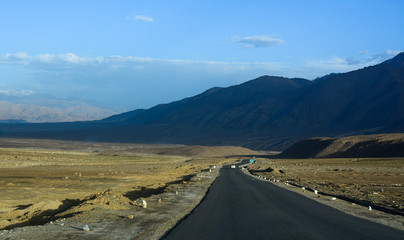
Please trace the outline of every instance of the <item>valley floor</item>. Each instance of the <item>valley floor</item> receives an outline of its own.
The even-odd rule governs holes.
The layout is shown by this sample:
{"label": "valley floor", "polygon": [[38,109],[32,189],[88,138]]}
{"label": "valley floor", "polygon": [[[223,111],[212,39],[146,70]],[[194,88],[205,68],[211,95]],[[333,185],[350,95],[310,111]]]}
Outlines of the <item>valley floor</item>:
{"label": "valley floor", "polygon": [[[256,162],[248,166],[248,170],[254,175],[289,183],[300,187],[288,186],[289,190],[308,193],[307,189],[317,189],[321,194],[308,197],[322,198],[336,207],[342,206],[353,213],[357,206],[336,201],[329,201],[331,196],[350,199],[362,204],[386,209],[399,214],[384,217],[375,211],[362,214],[389,222],[390,226],[404,229],[404,158],[390,158],[368,159],[357,158],[335,159],[273,159],[259,158],[259,153],[246,149],[235,147],[208,147],[194,146],[126,144],[57,141],[44,140],[10,139],[0,138],[0,231],[0,239],[156,239],[196,206],[203,197],[218,173],[221,165],[232,163],[241,159],[243,155],[256,156]],[[141,200],[146,200],[148,204],[147,208],[141,208]],[[89,232],[82,230],[85,223],[91,228]]]}

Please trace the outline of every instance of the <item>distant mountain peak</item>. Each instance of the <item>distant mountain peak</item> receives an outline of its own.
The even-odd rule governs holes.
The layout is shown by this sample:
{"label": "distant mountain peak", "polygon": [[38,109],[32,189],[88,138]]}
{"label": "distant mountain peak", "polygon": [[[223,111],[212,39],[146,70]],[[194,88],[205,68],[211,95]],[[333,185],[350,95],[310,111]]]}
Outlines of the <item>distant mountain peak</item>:
{"label": "distant mountain peak", "polygon": [[402,52],[398,54],[393,58],[384,62],[386,64],[397,67],[404,67],[404,52]]}
{"label": "distant mountain peak", "polygon": [[246,83],[250,82],[254,82],[271,81],[282,81],[287,80],[289,79],[284,77],[278,76],[272,76],[268,75],[264,75],[259,77],[246,82]]}
{"label": "distant mountain peak", "polygon": [[260,88],[265,87],[281,88],[286,87],[300,87],[305,86],[311,84],[311,81],[306,79],[300,78],[289,78],[277,76],[273,76],[265,75],[243,83],[237,86],[255,86]]}
{"label": "distant mountain peak", "polygon": [[321,77],[317,77],[317,78],[312,81],[314,82],[320,82],[328,79],[337,75],[337,73],[331,73],[329,74]]}

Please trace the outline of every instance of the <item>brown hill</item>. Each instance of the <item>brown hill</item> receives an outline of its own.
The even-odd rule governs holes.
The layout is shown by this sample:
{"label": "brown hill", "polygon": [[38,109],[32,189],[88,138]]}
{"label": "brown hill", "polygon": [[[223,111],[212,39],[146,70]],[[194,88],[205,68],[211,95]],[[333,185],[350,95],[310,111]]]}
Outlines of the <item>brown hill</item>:
{"label": "brown hill", "polygon": [[313,138],[301,141],[289,148],[276,157],[287,158],[333,158],[356,157],[404,157],[404,134],[378,134],[376,135],[371,135],[353,136],[341,138]]}
{"label": "brown hill", "polygon": [[177,146],[179,147],[167,148],[161,150],[156,152],[163,155],[174,155],[192,157],[218,157],[226,156],[249,155],[249,156],[256,155],[261,155],[260,153],[246,148],[241,147],[227,146]]}

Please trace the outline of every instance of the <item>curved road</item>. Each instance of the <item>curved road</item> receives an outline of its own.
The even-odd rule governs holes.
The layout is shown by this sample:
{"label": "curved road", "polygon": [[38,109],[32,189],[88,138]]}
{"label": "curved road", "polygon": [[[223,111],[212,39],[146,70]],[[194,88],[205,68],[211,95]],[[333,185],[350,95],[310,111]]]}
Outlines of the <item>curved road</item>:
{"label": "curved road", "polygon": [[201,203],[190,215],[167,234],[163,239],[207,239],[294,239],[334,239],[338,240],[357,239],[404,239],[404,232],[376,223],[354,217],[290,191],[280,188],[271,183],[258,180],[244,174],[238,169],[231,169],[228,165],[221,169],[220,175],[212,185],[206,197]]}

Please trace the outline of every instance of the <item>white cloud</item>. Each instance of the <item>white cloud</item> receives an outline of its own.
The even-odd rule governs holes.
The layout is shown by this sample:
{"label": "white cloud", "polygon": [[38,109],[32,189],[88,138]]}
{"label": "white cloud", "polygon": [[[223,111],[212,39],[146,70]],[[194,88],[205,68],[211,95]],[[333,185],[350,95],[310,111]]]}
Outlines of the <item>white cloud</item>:
{"label": "white cloud", "polygon": [[327,59],[308,59],[304,64],[304,66],[308,69],[325,70],[331,72],[344,72],[352,70],[359,67],[352,63],[353,61],[346,58],[343,58],[334,56]]}
{"label": "white cloud", "polygon": [[284,40],[277,38],[273,38],[269,36],[265,35],[259,35],[255,36],[237,37],[235,37],[232,39],[244,45],[244,47],[250,48],[254,48],[269,47],[276,45],[284,44]]}
{"label": "white cloud", "polygon": [[148,58],[144,57],[122,56],[119,55],[91,57],[83,57],[72,53],[58,54],[40,54],[36,56],[31,56],[25,53],[20,53],[12,54],[8,53],[0,57],[0,64],[22,65],[31,66],[38,68],[48,68],[51,64],[53,69],[58,66],[62,67],[66,65],[72,66],[84,66],[88,67],[93,66],[100,66],[104,65],[117,66],[139,64],[165,64],[188,65],[198,64],[207,65],[213,65],[234,64],[232,63],[213,61],[192,60],[172,59]]}
{"label": "white cloud", "polygon": [[378,54],[368,55],[369,51],[361,51],[362,56],[358,58],[350,57],[345,58],[339,57],[334,56],[327,59],[310,59],[306,61],[303,65],[303,67],[317,71],[323,70],[330,72],[345,72],[354,70],[359,69],[364,67],[378,64],[393,57],[401,52],[400,50],[386,50],[385,52]]}
{"label": "white cloud", "polygon": [[143,15],[139,15],[135,16],[134,20],[137,21],[152,22],[150,23],[154,22],[154,19],[152,17]]}
{"label": "white cloud", "polygon": [[383,53],[371,55],[365,54],[355,58],[346,58],[334,56],[326,59],[308,59],[301,63],[293,64],[274,62],[230,62],[176,59],[165,59],[115,55],[111,56],[85,57],[71,53],[59,54],[41,54],[34,56],[22,52],[16,53],[9,53],[0,56],[0,64],[19,65],[36,70],[52,71],[89,72],[100,72],[120,70],[124,69],[129,70],[138,71],[154,69],[167,69],[171,67],[175,67],[179,70],[189,71],[186,68],[190,67],[201,68],[211,72],[230,72],[235,73],[239,71],[252,70],[267,70],[269,75],[272,72],[286,76],[290,76],[290,73],[302,73],[294,77],[307,77],[313,71],[322,71],[326,74],[330,72],[343,72],[361,68],[365,66],[374,65],[386,60],[401,52],[398,50],[388,50]]}
{"label": "white cloud", "polygon": [[36,57],[35,60],[40,61],[38,62],[49,63],[62,62],[72,64],[76,64],[88,62],[89,60],[88,58],[80,57],[79,56],[72,53],[67,53],[63,54],[41,54]]}
{"label": "white cloud", "polygon": [[62,60],[69,63],[76,64],[87,60],[85,59],[84,59],[76,55],[71,53],[66,53],[68,54],[64,54],[59,56],[61,59]]}
{"label": "white cloud", "polygon": [[0,63],[9,63],[25,64],[31,61],[32,60],[30,56],[27,53],[23,52],[18,52],[16,53],[6,53],[5,55],[1,56],[0,57]]}
{"label": "white cloud", "polygon": [[8,96],[19,96],[19,97],[32,95],[35,94],[35,91],[29,90],[21,90],[17,91],[8,89],[0,89],[0,94]]}
{"label": "white cloud", "polygon": [[402,52],[401,50],[386,50],[385,53],[387,55],[393,56],[392,55],[394,56]]}
{"label": "white cloud", "polygon": [[16,53],[8,53],[4,55],[0,56],[0,63],[7,64],[21,64],[44,63],[50,63],[48,64],[63,63],[75,64],[95,62],[100,59],[93,59],[85,57],[81,57],[72,53],[58,54],[40,54],[36,56],[31,56],[26,53],[22,52]]}
{"label": "white cloud", "polygon": [[[110,56],[86,57],[77,55],[72,53],[58,54],[41,54],[34,56],[29,55],[26,53],[10,53],[0,56],[0,64],[19,65],[39,73],[42,72],[63,72],[67,74],[95,75],[110,72],[146,72],[149,74],[157,74],[157,72],[170,71],[172,67],[177,73],[181,74],[181,71],[190,72],[199,72],[203,71],[211,73],[224,74],[236,74],[241,71],[244,72],[254,72],[258,75],[261,73],[282,75],[288,77],[302,77],[311,78],[332,72],[345,72],[376,64],[388,59],[401,51],[395,50],[388,50],[383,53],[373,55],[365,54],[360,57],[354,58],[344,58],[335,56],[325,59],[308,59],[304,62],[293,64],[274,62],[228,62],[178,59],[163,59],[116,55]],[[65,78],[67,79],[67,75],[59,78],[59,80]]]}

